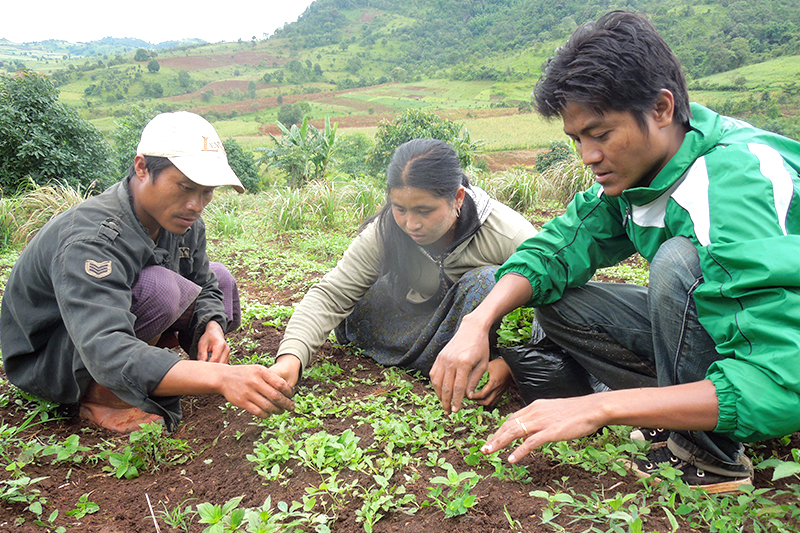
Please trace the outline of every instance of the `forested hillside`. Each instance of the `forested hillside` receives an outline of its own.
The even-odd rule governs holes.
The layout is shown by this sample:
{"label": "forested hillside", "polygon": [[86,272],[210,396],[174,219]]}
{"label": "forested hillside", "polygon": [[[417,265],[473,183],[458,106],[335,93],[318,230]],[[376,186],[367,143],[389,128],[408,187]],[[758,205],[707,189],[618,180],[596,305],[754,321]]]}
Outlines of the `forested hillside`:
{"label": "forested hillside", "polygon": [[[236,138],[251,137],[253,145],[278,121],[285,123],[330,118],[342,127],[375,127],[381,119],[390,118],[410,108],[422,108],[469,119],[477,117],[476,108],[497,114],[499,108],[530,112],[530,93],[544,62],[577,26],[612,9],[622,8],[647,13],[686,67],[693,99],[726,113],[789,136],[800,138],[800,11],[798,0],[676,0],[666,3],[661,0],[397,0],[315,0],[297,21],[286,25],[267,38],[225,43],[190,42],[164,49],[134,40],[104,40],[86,44],[81,56],[51,52],[47,56],[12,48],[5,54],[6,43],[0,41],[0,69],[13,72],[27,68],[47,74],[60,91],[60,100],[107,133],[116,128],[116,119],[131,115],[131,106],[160,111],[186,109],[201,113],[212,121],[235,120],[228,133]],[[492,145],[534,147],[546,146],[549,139],[531,141],[516,140]],[[109,52],[113,46],[139,44],[136,50]]]}
{"label": "forested hillside", "polygon": [[[705,2],[686,0],[666,3],[661,0],[556,0],[406,0],[316,0],[296,23],[288,25],[275,34],[291,39],[295,48],[312,48],[333,44],[347,45],[356,42],[367,46],[393,39],[403,41],[403,45],[390,54],[399,66],[416,69],[451,67],[462,62],[471,62],[496,53],[564,39],[580,24],[612,9],[625,9],[647,12],[676,51],[692,77],[701,77],[778,56],[800,54],[800,4],[795,0],[709,0]],[[352,13],[367,9],[368,15],[360,20],[360,31],[355,31]]]}

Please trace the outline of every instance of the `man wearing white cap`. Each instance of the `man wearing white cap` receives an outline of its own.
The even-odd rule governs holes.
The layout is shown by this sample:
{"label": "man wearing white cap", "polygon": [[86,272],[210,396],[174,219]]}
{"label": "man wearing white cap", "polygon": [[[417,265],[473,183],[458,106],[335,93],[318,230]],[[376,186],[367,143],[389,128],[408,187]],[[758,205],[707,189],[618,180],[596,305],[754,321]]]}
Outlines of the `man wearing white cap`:
{"label": "man wearing white cap", "polygon": [[[291,387],[278,375],[259,365],[227,365],[231,353],[223,334],[239,326],[240,315],[235,281],[223,265],[208,262],[204,224],[200,216],[217,186],[231,186],[243,193],[243,186],[230,168],[221,142],[212,125],[198,115],[186,112],[159,114],[146,125],[127,179],[49,221],[26,247],[11,272],[4,293],[0,315],[0,338],[5,372],[10,381],[27,392],[63,404],[80,404],[81,417],[108,429],[125,433],[139,428],[139,424],[163,418],[168,429],[173,429],[181,419],[180,396],[184,394],[221,394],[233,404],[259,416],[293,408]],[[180,344],[190,356],[188,361],[167,348]]]}

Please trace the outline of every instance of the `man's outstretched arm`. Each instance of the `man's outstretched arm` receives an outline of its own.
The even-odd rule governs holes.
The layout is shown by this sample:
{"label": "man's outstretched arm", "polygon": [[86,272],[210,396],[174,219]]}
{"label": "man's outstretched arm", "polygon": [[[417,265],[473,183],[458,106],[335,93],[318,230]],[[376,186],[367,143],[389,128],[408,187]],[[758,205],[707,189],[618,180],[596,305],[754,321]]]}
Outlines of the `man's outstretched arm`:
{"label": "man's outstretched arm", "polygon": [[511,463],[517,462],[532,450],[546,443],[576,439],[592,433],[605,426],[614,424],[682,430],[710,431],[716,428],[718,416],[718,405],[716,389],[709,379],[697,382],[665,387],[641,388],[612,391],[571,398],[537,400],[510,416],[504,424],[488,440],[481,450],[484,454],[490,454],[507,446],[517,439],[524,439],[509,457]]}
{"label": "man's outstretched arm", "polygon": [[530,282],[523,275],[509,274],[502,277],[479,306],[463,318],[455,335],[438,355],[430,373],[431,382],[446,412],[457,412],[460,408],[464,397],[472,397],[479,381],[488,367],[489,359],[489,335],[492,329],[506,314],[529,301],[532,294]]}
{"label": "man's outstretched arm", "polygon": [[260,417],[265,417],[271,414],[277,414],[294,408],[292,387],[297,378],[297,371],[292,377],[289,371],[284,377],[275,367],[269,369],[261,365],[232,365],[199,361],[181,360],[170,369],[156,388],[151,394],[155,396],[174,396],[190,394],[221,394],[232,404]]}

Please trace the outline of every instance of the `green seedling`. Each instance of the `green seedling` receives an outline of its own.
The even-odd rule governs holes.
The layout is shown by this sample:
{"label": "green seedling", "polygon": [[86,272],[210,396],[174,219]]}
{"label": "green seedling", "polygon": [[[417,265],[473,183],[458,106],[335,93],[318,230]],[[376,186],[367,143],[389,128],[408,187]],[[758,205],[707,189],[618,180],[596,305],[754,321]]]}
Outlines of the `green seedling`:
{"label": "green seedling", "polygon": [[79,441],[79,435],[73,433],[62,443],[57,443],[51,444],[43,448],[41,452],[42,456],[55,455],[51,462],[55,464],[68,461],[75,463],[80,463],[84,458],[80,452],[87,452],[91,448],[84,446],[80,446]]}
{"label": "green seedling", "polygon": [[165,504],[161,502],[163,510],[157,511],[162,521],[171,528],[189,533],[191,524],[194,517],[197,513],[190,505],[185,507],[183,506],[188,500],[184,500],[183,502],[170,511]]}
{"label": "green seedling", "polygon": [[382,475],[378,474],[372,475],[378,487],[367,490],[363,493],[363,503],[361,508],[356,511],[357,521],[364,523],[364,528],[367,533],[371,533],[374,526],[386,513],[400,511],[409,514],[414,514],[418,508],[416,504],[416,497],[412,494],[406,493],[405,486],[401,485],[391,487],[389,481],[394,474],[393,469],[389,469]]}
{"label": "green seedling", "polygon": [[759,469],[774,468],[772,479],[774,481],[788,477],[793,476],[800,478],[800,449],[793,448],[791,451],[793,461],[787,461],[776,458],[767,459],[758,463],[755,468]]}
{"label": "green seedling", "polygon": [[100,508],[97,504],[88,500],[89,494],[84,494],[80,496],[75,508],[67,512],[66,515],[79,520],[88,514],[96,513]]}
{"label": "green seedling", "polygon": [[108,460],[111,466],[109,467],[102,467],[104,471],[110,472],[119,479],[132,479],[138,477],[140,472],[145,468],[145,461],[141,456],[135,453],[131,447],[125,447],[121,453],[117,452],[112,452],[108,453]]}
{"label": "green seedling", "polygon": [[349,429],[339,436],[331,435],[322,430],[308,437],[302,442],[302,446],[297,451],[297,456],[303,464],[317,471],[325,473],[332,473],[336,470],[346,467],[351,470],[360,470],[363,465],[362,461],[365,451],[358,446],[360,438],[354,435],[353,431]]}
{"label": "green seedling", "polygon": [[57,518],[59,514],[58,509],[52,511],[46,520],[40,518],[35,520],[33,524],[46,528],[54,533],[65,533],[67,529],[63,526],[55,526],[54,522]]}
{"label": "green seedling", "polygon": [[224,533],[237,531],[242,526],[245,516],[245,510],[237,508],[244,496],[239,496],[229,500],[222,505],[217,505],[206,502],[196,506],[200,524],[210,524],[203,531],[203,533]]}
{"label": "green seedling", "polygon": [[[459,474],[451,465],[447,464],[447,476],[436,476],[430,479],[430,483],[435,484],[435,487],[428,487],[429,496],[444,513],[445,517],[449,518],[465,514],[475,504],[476,496],[468,493],[480,479],[480,475],[471,471],[464,472]],[[449,489],[445,495],[444,489]]]}
{"label": "green seedling", "polygon": [[271,438],[266,443],[258,442],[255,443],[254,453],[246,456],[248,460],[256,463],[256,472],[267,480],[276,480],[282,475],[282,465],[291,457],[295,457],[295,446],[288,441],[275,438]]}
{"label": "green seedling", "polygon": [[506,505],[504,505],[504,515],[509,524],[510,528],[513,530],[522,530],[522,526],[521,523],[513,518],[508,510]]}
{"label": "green seedling", "polygon": [[531,339],[531,331],[534,314],[534,309],[530,308],[520,307],[510,313],[504,317],[498,330],[498,346],[520,346],[525,344]]}
{"label": "green seedling", "polygon": [[40,489],[33,487],[37,483],[49,477],[46,476],[33,478],[23,475],[21,471],[17,468],[19,464],[13,463],[6,467],[6,470],[13,472],[13,478],[11,479],[0,481],[0,500],[4,500],[13,503],[19,503],[24,505],[26,510],[32,513],[38,517],[42,515],[44,505],[47,505],[47,499],[42,496]]}
{"label": "green seedling", "polygon": [[156,421],[142,425],[140,430],[135,431],[130,434],[129,439],[134,454],[138,455],[149,468],[151,472],[155,471],[162,465],[182,464],[192,458],[194,453],[190,446],[185,441],[164,436],[164,426]]}

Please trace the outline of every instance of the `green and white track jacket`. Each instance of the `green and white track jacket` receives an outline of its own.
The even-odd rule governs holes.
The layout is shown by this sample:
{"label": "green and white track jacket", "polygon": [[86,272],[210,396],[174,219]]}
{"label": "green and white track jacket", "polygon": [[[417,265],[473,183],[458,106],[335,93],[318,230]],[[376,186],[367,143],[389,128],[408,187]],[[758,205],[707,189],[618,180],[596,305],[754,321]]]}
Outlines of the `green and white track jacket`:
{"label": "green and white track jacket", "polygon": [[706,375],[715,385],[719,403],[718,431],[741,441],[755,441],[782,436],[800,430],[800,178],[800,143],[766,132],[692,103],[693,121],[679,150],[648,187],[626,189],[620,197],[607,197],[599,184],[576,196],[563,215],[547,223],[537,236],[526,241],[498,272],[498,277],[513,271],[527,277],[533,289],[531,307],[556,302],[567,288],[583,286],[597,269],[613,265],[638,252],[650,262],[663,242],[674,236],[686,236],[696,245],[705,282],[693,293],[702,325],[716,342],[718,352],[726,357],[711,366]]}

